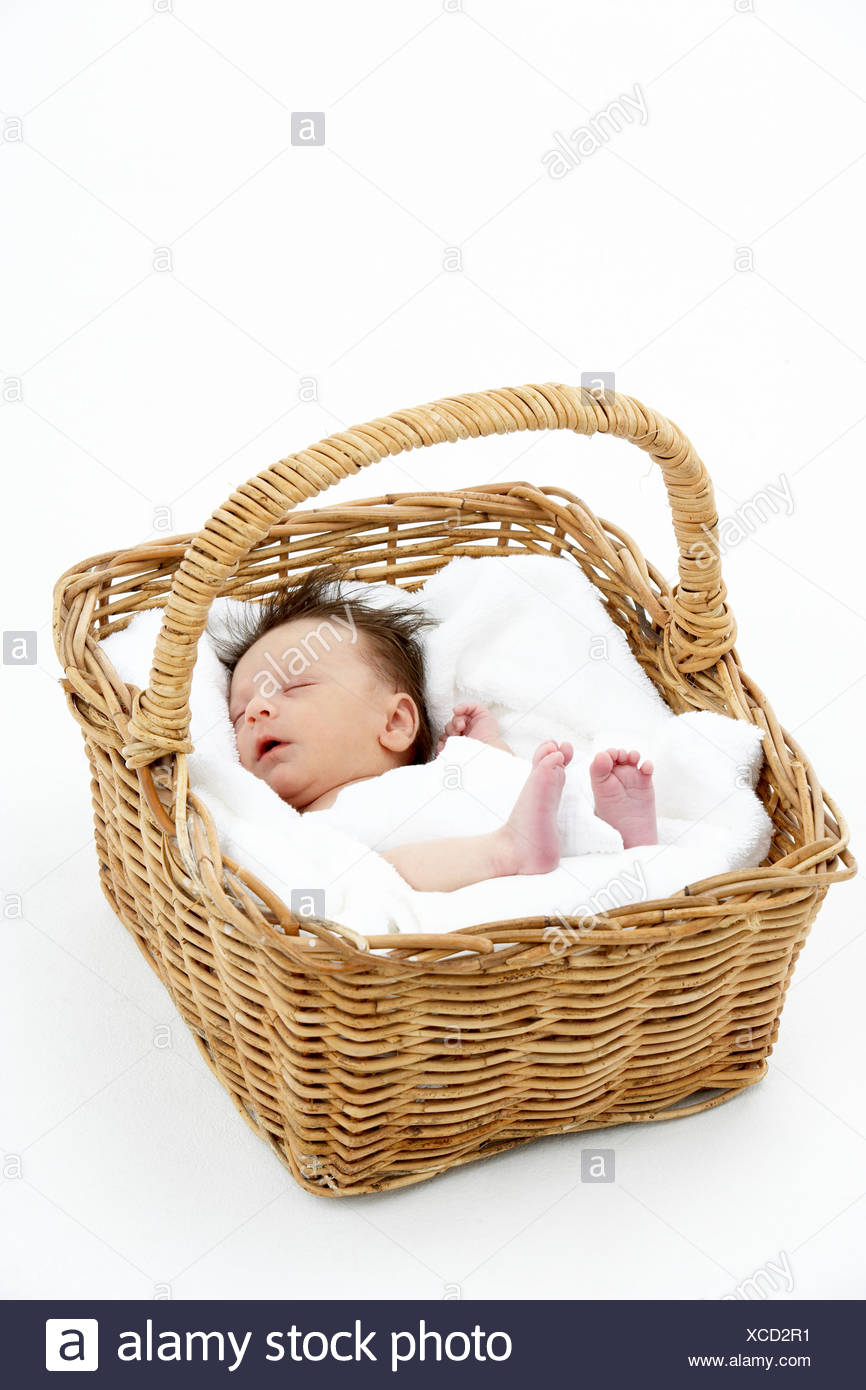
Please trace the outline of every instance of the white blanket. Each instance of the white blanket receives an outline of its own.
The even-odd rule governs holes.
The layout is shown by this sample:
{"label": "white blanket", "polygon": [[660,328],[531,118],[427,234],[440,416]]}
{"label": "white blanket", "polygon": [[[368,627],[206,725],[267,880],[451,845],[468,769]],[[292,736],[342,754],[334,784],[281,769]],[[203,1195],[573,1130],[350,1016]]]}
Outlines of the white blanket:
{"label": "white blanket", "polygon": [[[570,785],[588,787],[588,763],[604,747],[636,748],[654,763],[659,844],[623,850],[621,844],[565,857],[552,873],[490,880],[448,893],[414,891],[379,853],[313,814],[301,815],[240,764],[228,715],[228,679],[208,635],[223,636],[228,612],[242,605],[220,598],[212,606],[207,633],[199,644],[190,697],[192,752],[189,756],[190,786],[211,811],[224,853],[258,876],[298,913],[328,917],[364,934],[440,931],[536,915],[579,915],[673,894],[702,877],[760,864],[769,849],[773,826],[754,790],[763,758],[761,729],[747,722],[704,711],[674,716],[632,655],[623,633],[609,618],[597,590],[572,560],[526,555],[454,559],[413,596],[386,584],[348,584],[345,590],[381,604],[420,606],[439,622],[425,637],[430,712],[438,736],[458,699],[476,696],[500,717],[506,740],[520,758],[528,758],[543,738],[568,739],[576,748]],[[138,613],[123,631],[104,638],[103,649],[124,681],[145,687],[163,610]]]}
{"label": "white blanket", "polygon": [[[382,853],[399,845],[440,838],[484,834],[498,829],[506,820],[531,770],[531,762],[469,737],[450,736],[439,755],[426,764],[398,767],[384,774],[345,786],[330,809],[307,812],[319,823],[333,826]],[[587,769],[574,770],[573,762],[568,768],[558,816],[562,856],[624,851],[621,834],[595,815]]]}

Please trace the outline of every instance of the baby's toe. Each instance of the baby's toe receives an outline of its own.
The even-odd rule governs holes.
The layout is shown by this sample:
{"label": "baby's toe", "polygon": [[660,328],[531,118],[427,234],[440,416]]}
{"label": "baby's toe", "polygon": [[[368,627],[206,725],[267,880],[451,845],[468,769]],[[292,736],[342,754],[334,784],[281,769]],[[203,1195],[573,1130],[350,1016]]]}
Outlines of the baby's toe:
{"label": "baby's toe", "polygon": [[614,756],[615,750],[601,750],[595,756],[590,766],[590,776],[597,778],[606,778],[611,772],[615,760]]}
{"label": "baby's toe", "polygon": [[541,760],[553,752],[558,751],[556,741],[548,740],[538,746],[533,754],[532,763],[536,767]]}
{"label": "baby's toe", "polygon": [[630,763],[636,765],[640,759],[640,753],[636,750],[630,750],[627,756]]}
{"label": "baby's toe", "polygon": [[563,755],[555,743],[552,746],[548,745],[547,750],[538,760],[535,766],[540,766],[545,768],[556,769],[564,773],[564,768]]}

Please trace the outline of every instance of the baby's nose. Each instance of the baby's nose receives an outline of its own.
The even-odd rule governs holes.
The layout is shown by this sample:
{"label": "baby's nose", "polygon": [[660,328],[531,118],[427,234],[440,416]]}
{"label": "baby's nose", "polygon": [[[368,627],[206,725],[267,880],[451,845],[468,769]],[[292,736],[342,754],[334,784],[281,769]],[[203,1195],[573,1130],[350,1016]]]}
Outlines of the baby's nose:
{"label": "baby's nose", "polygon": [[273,714],[273,705],[269,700],[262,696],[256,695],[250,701],[247,706],[245,713],[245,721],[249,721],[255,716],[262,714],[270,716]]}

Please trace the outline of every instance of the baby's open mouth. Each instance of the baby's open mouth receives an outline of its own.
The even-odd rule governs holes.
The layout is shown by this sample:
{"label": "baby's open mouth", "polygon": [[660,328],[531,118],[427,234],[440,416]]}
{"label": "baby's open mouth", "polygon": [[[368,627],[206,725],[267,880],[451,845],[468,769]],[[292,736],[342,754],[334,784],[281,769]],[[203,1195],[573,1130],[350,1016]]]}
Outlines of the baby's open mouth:
{"label": "baby's open mouth", "polygon": [[275,749],[285,746],[284,742],[276,739],[267,739],[262,745],[259,754],[259,759],[262,760]]}

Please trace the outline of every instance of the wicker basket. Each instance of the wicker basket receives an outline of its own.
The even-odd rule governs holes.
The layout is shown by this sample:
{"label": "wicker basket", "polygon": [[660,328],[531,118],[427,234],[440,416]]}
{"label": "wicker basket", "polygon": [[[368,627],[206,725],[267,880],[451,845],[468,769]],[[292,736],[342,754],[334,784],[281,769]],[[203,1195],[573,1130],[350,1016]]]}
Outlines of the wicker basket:
{"label": "wicker basket", "polygon": [[[740,665],[719,561],[713,488],[695,449],[674,423],[628,396],[550,384],[479,392],[405,410],[338,434],[270,466],[230,496],[198,533],[90,558],[66,571],[54,587],[54,637],[70,711],[81,727],[92,772],[95,836],[103,891],[165,985],[209,1064],[247,1121],[307,1190],[330,1195],[361,1194],[407,1185],[543,1135],[691,1115],[729,1099],[765,1075],[791,973],[828,886],[857,873],[844,818],[824,790],[807,758]],[[764,763],[757,789],[775,828],[763,866],[704,879],[677,895],[568,921],[574,933],[552,951],[549,917],[504,921],[432,937],[361,936],[334,922],[296,917],[256,876],[221,854],[212,818],[188,784],[189,692],[198,643],[215,596],[257,600],[330,560],[364,581],[386,580],[414,591],[455,555],[511,555],[527,552],[570,556],[595,584],[641,665],[674,713],[706,709],[753,722],[766,731]],[[508,482],[446,493],[404,493],[300,512],[292,508],[366,465],[413,447],[539,428],[630,439],[662,468],[679,549],[679,584],[672,589],[626,534],[563,489]],[[147,690],[125,685],[99,644],[141,609],[165,609]]]}

